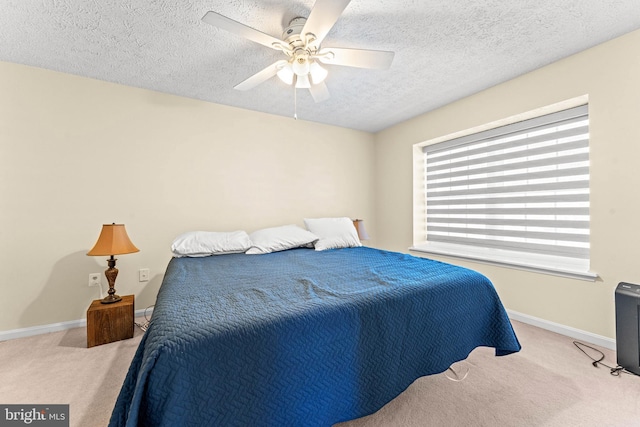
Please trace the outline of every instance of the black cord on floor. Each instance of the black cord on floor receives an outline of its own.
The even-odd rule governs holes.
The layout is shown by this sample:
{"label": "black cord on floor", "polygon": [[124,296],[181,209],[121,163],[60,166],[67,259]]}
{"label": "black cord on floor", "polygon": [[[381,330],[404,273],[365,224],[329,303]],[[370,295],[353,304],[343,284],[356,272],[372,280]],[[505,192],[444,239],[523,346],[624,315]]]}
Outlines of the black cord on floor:
{"label": "black cord on floor", "polygon": [[[602,365],[609,369],[611,375],[619,377],[621,373],[631,374],[636,375],[633,373],[628,371],[619,365],[612,367],[602,362],[606,358],[603,352],[593,347],[578,341],[573,341],[573,344],[583,353],[593,361],[592,364],[594,367],[598,367],[598,365]],[[592,350],[597,353],[601,356],[597,359],[588,354],[585,350],[585,348]]]}

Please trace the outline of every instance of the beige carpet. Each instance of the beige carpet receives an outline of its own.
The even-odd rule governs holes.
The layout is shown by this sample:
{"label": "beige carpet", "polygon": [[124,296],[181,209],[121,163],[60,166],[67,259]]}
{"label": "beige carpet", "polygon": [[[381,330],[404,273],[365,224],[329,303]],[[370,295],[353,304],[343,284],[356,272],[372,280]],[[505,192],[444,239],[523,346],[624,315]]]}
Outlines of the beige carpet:
{"label": "beige carpet", "polygon": [[[497,358],[489,348],[476,349],[467,360],[454,365],[461,375],[468,371],[465,380],[454,382],[442,374],[419,379],[402,394],[373,415],[338,425],[342,427],[401,426],[555,426],[559,427],[582,426],[640,426],[640,377],[625,374],[613,378],[605,367],[594,368],[587,357],[574,347],[572,339],[514,321],[514,327],[524,349],[518,354]],[[71,330],[4,342],[0,342],[0,404],[61,403],[70,404],[71,426],[106,426],[119,389],[143,332],[137,329],[133,339],[86,349],[85,328]],[[615,366],[615,353],[601,348],[607,357],[606,361]]]}

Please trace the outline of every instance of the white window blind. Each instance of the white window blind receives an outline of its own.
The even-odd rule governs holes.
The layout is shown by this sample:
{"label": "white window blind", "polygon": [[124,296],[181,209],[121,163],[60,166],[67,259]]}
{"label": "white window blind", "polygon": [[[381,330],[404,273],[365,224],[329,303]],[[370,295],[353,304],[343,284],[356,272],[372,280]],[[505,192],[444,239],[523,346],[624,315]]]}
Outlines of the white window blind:
{"label": "white window blind", "polygon": [[589,136],[588,105],[578,107],[424,147],[426,177],[427,241],[533,254],[544,254],[584,260],[589,260]]}

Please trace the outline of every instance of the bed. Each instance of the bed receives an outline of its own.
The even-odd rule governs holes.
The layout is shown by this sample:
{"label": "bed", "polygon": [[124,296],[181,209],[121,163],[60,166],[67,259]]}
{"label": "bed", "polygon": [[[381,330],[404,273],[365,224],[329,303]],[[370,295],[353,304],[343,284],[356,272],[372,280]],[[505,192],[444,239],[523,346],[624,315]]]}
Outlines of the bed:
{"label": "bed", "polygon": [[168,265],[157,299],[150,325],[142,339],[113,410],[109,426],[327,426],[371,414],[402,392],[417,378],[445,371],[451,364],[464,359],[478,346],[494,347],[497,357],[520,351],[520,345],[492,283],[485,276],[468,269],[410,255],[364,247],[318,251],[300,248],[262,255],[233,254],[195,258],[173,258]]}

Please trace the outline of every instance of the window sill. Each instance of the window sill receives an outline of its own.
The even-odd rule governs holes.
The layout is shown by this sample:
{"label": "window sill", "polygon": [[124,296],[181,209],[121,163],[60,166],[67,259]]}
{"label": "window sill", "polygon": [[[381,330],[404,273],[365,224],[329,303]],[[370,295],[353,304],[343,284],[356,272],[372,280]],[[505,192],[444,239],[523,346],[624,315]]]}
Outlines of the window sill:
{"label": "window sill", "polygon": [[[409,251],[431,254],[441,255],[454,258],[486,264],[538,273],[551,275],[586,281],[596,281],[598,274],[588,271],[588,267],[574,265],[570,262],[565,262],[559,261],[559,257],[552,258],[547,256],[539,255],[526,255],[526,259],[520,254],[508,251],[501,251],[488,249],[474,248],[469,248],[461,245],[443,244],[434,244],[430,243],[410,247]],[[548,262],[553,259],[552,263]]]}

